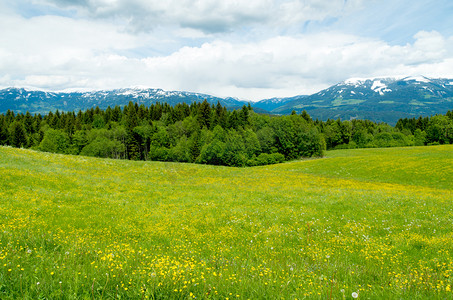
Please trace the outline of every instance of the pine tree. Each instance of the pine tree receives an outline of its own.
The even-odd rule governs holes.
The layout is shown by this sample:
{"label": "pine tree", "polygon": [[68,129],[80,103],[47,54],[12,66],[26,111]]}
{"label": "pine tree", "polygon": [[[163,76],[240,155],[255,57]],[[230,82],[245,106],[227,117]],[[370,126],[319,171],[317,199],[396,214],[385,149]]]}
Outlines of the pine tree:
{"label": "pine tree", "polygon": [[0,145],[6,145],[8,144],[9,136],[7,120],[6,116],[0,115]]}
{"label": "pine tree", "polygon": [[23,147],[27,145],[27,138],[25,129],[22,123],[18,121],[15,121],[11,124],[10,129],[10,142],[11,146],[16,147]]}
{"label": "pine tree", "polygon": [[301,114],[302,118],[306,120],[306,121],[311,123],[312,122],[313,122],[312,118],[310,116],[307,112],[306,110],[303,110]]}
{"label": "pine tree", "polygon": [[191,139],[189,152],[191,161],[194,163],[200,154],[201,148],[200,133],[201,132],[197,131],[192,135]]}
{"label": "pine tree", "polygon": [[125,114],[125,125],[127,134],[127,138],[126,142],[127,152],[129,159],[136,160],[140,159],[140,137],[138,133],[133,129],[139,125],[138,122],[137,111],[138,107],[132,102],[128,102],[130,103],[124,108]]}
{"label": "pine tree", "polygon": [[249,110],[244,104],[240,112],[239,113],[239,117],[240,125],[244,127],[250,125]]}
{"label": "pine tree", "polygon": [[200,125],[201,128],[206,127],[206,128],[210,128],[211,122],[211,105],[207,102],[206,98],[201,104],[198,111],[197,120]]}
{"label": "pine tree", "polygon": [[24,127],[27,133],[30,134],[34,133],[33,122],[33,118],[29,112],[27,111],[24,118]]}

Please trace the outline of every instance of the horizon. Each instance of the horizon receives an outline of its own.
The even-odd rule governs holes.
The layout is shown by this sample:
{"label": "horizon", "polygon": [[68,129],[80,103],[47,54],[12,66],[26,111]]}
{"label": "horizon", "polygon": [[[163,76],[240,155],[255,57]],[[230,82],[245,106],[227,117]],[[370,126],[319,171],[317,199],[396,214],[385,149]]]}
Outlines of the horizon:
{"label": "horizon", "polygon": [[403,75],[398,75],[394,76],[381,76],[366,78],[350,78],[343,80],[323,89],[310,94],[300,94],[283,97],[273,97],[263,98],[255,101],[250,99],[243,99],[231,96],[226,96],[224,97],[206,93],[181,90],[166,90],[161,88],[141,86],[122,87],[109,89],[83,89],[71,88],[63,90],[51,90],[34,87],[18,86],[0,87],[0,90],[11,89],[23,89],[27,91],[37,91],[41,92],[62,94],[65,93],[94,93],[103,91],[108,92],[119,90],[161,90],[165,92],[173,92],[190,93],[226,99],[231,98],[243,102],[256,103],[262,101],[274,99],[279,99],[290,98],[300,96],[310,96],[314,94],[319,93],[335,85],[344,83],[345,84],[353,83],[358,81],[377,80],[382,80],[386,79],[397,80],[413,79],[422,78],[430,80],[434,80],[445,79],[449,80],[451,78],[441,77],[435,78],[422,75],[407,76]]}
{"label": "horizon", "polygon": [[309,95],[349,78],[376,78],[383,74],[394,77],[400,74],[415,76],[420,74],[432,78],[453,78],[453,7],[453,2],[446,0],[397,1],[357,0],[311,1],[291,0],[258,0],[246,3],[205,0],[181,3],[177,1],[137,0],[132,3],[125,0],[99,1],[35,0],[0,1],[0,71],[0,86],[8,87],[17,86],[49,91],[76,90],[108,90],[138,86],[143,86],[172,91],[186,91],[211,95],[222,98],[229,97],[255,102],[265,99]]}

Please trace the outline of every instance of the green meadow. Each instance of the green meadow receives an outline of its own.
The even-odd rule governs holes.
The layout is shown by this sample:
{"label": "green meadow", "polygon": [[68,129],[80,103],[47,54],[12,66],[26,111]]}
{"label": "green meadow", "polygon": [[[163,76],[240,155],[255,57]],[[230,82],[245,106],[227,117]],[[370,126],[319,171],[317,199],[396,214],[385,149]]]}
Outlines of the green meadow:
{"label": "green meadow", "polygon": [[354,299],[453,299],[453,145],[442,146],[328,151],[325,158],[297,161],[261,167],[237,168],[177,163],[126,161],[53,154],[0,146],[0,299]]}

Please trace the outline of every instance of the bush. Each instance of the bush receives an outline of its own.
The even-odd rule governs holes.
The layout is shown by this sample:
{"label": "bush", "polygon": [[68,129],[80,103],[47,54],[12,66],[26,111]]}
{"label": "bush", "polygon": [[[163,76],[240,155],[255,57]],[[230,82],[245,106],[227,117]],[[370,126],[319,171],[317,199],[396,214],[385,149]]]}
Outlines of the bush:
{"label": "bush", "polygon": [[264,165],[281,163],[285,161],[285,158],[283,154],[277,153],[267,154],[269,153],[261,153],[256,159],[256,165]]}

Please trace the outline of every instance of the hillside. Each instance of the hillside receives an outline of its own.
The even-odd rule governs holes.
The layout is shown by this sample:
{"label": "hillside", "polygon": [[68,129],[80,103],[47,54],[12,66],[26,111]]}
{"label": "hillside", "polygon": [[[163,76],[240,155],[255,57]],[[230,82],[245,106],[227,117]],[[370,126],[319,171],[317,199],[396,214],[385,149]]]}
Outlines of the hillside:
{"label": "hillside", "polygon": [[433,79],[421,76],[420,77],[390,78],[360,79],[350,79],[309,96],[297,98],[291,101],[285,101],[285,104],[272,110],[272,113],[289,114],[293,109],[297,112],[305,110],[313,117],[323,120],[340,118],[344,120],[355,119],[366,119],[378,122],[386,122],[394,126],[399,118],[409,118],[439,114],[444,114],[453,107],[453,79]]}
{"label": "hillside", "polygon": [[443,299],[451,297],[453,264],[452,211],[453,146],[442,146],[376,149],[342,150],[328,152],[326,158],[294,162],[264,167],[236,168],[174,163],[125,161],[43,153],[28,150],[0,147],[0,257],[2,261],[0,299],[23,298],[27,299],[71,297],[84,298],[164,298],[193,299],[216,298],[257,299],[293,298],[338,299],[350,298],[353,292],[366,299]]}

